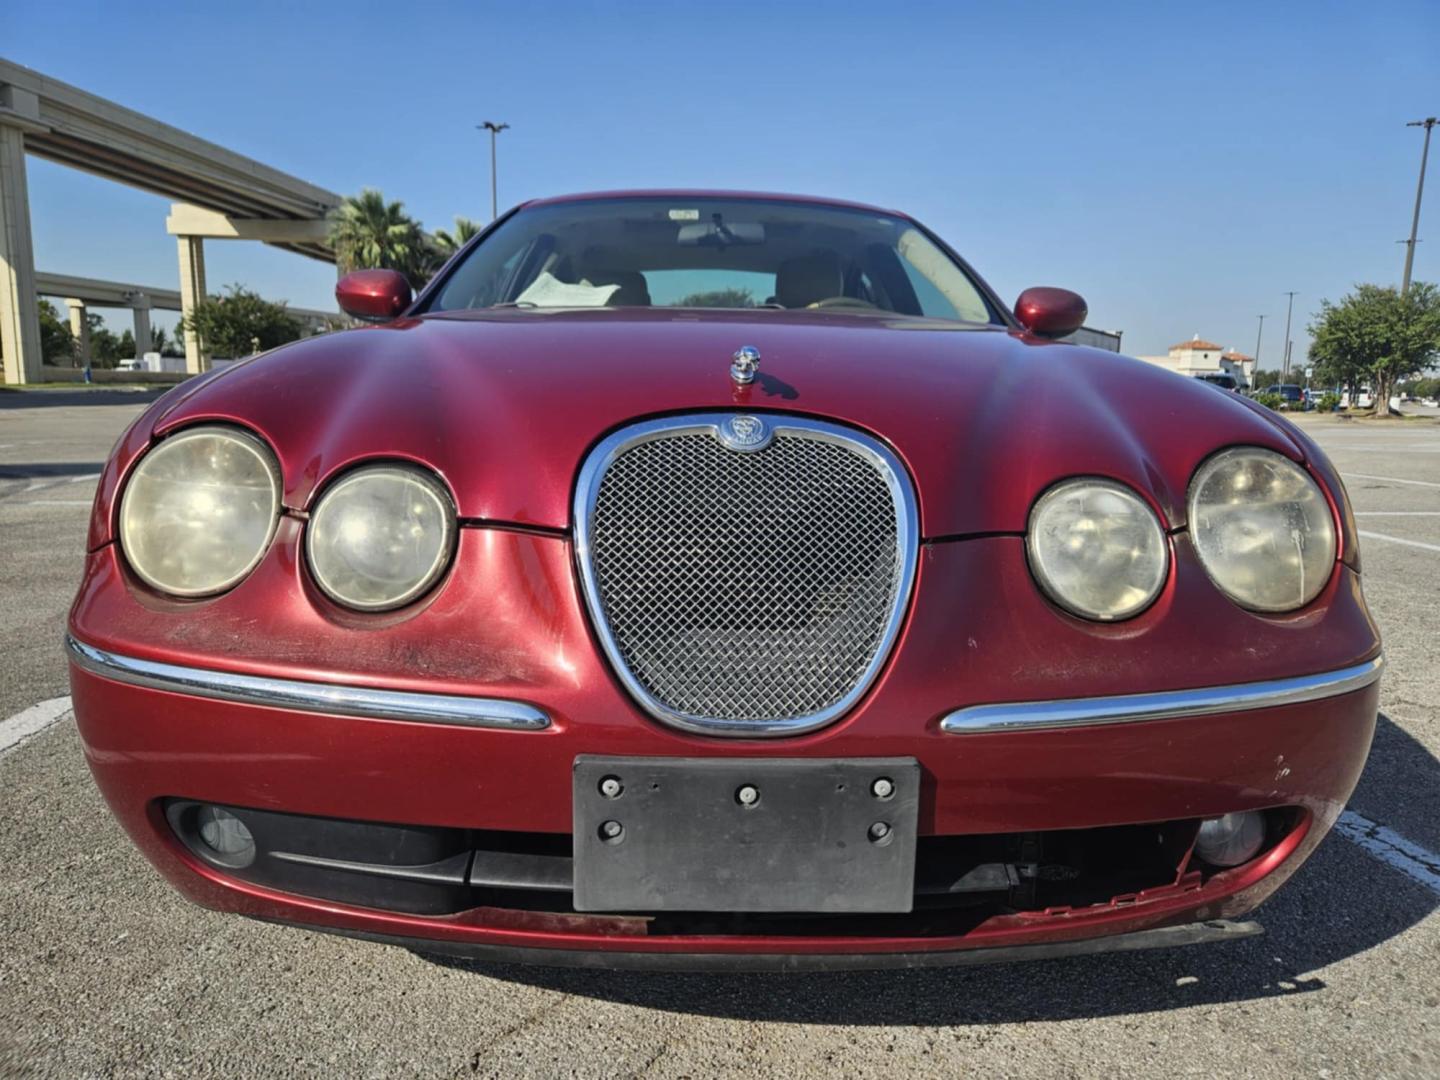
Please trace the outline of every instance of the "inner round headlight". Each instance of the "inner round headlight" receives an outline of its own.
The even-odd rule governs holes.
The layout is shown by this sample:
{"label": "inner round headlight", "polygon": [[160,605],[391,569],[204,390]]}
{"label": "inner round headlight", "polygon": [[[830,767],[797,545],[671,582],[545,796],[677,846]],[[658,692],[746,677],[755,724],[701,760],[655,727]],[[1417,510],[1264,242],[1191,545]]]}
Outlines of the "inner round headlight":
{"label": "inner round headlight", "polygon": [[1275,612],[1295,610],[1314,600],[1331,576],[1338,551],[1331,507],[1318,485],[1304,469],[1280,453],[1258,448],[1243,447],[1222,451],[1200,466],[1189,487],[1189,531],[1200,561],[1215,584],[1241,606],[1258,611]]}
{"label": "inner round headlight", "polygon": [[261,559],[277,526],[281,497],[280,472],[271,453],[259,439],[239,429],[220,426],[200,426],[182,431],[165,439],[142,458],[126,484],[120,507],[120,546],[130,567],[141,579],[159,591],[189,598],[221,592],[241,580]]}
{"label": "inner round headlight", "polygon": [[358,467],[324,492],[309,519],[306,542],[309,564],[317,584],[331,598],[345,606],[362,610],[383,610],[402,606],[426,592],[441,577],[451,557],[456,515],[448,494],[439,482],[418,468],[395,465]]}
{"label": "inner round headlight", "polygon": [[1027,545],[1032,571],[1044,591],[1061,607],[1087,618],[1104,621],[1120,620],[1139,613],[1153,601],[1163,586],[1169,568],[1166,537],[1158,517],[1134,491],[1115,482],[1090,477],[1061,482],[1036,501],[1030,517]]}

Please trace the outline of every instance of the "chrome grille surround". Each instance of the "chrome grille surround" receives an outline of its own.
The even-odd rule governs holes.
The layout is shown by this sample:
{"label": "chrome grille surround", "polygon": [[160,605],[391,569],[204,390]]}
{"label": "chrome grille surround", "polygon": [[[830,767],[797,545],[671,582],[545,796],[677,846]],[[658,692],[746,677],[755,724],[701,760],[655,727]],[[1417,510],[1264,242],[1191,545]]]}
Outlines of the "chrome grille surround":
{"label": "chrome grille surround", "polygon": [[[574,504],[576,553],[585,599],[602,647],[623,685],[649,714],[671,726],[698,733],[747,738],[796,734],[828,725],[849,710],[874,682],[898,636],[916,571],[920,524],[913,487],[899,457],[876,439],[840,425],[789,415],[718,413],[685,415],[640,422],[611,433],[587,455],[578,478]],[[732,419],[760,417],[768,431],[759,446],[734,446]]]}

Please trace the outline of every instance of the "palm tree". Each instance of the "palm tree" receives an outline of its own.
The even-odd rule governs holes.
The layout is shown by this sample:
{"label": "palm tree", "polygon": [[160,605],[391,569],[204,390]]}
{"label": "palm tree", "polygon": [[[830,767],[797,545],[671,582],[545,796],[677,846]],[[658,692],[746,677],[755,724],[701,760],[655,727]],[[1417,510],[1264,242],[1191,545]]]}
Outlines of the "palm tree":
{"label": "palm tree", "polygon": [[433,236],[435,247],[442,258],[448,258],[482,230],[483,226],[471,219],[461,216],[456,216],[454,233],[437,229]]}
{"label": "palm tree", "polygon": [[431,258],[430,245],[418,222],[406,214],[400,201],[387,202],[379,190],[366,188],[357,196],[349,196],[330,216],[331,241],[341,272],[364,268],[394,269],[405,275],[414,287],[422,285],[428,276]]}

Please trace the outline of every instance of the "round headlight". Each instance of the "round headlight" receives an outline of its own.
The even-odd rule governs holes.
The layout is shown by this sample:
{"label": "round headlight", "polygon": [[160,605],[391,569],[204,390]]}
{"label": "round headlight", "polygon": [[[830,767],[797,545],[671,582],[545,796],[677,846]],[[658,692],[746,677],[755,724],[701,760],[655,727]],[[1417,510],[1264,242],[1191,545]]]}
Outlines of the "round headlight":
{"label": "round headlight", "polygon": [[311,515],[306,536],[307,556],[316,582],[327,595],[342,605],[362,610],[382,610],[402,606],[426,592],[444,572],[451,555],[456,516],[448,494],[439,482],[418,468],[382,465],[359,468],[340,479],[323,494]]}
{"label": "round headlight", "polygon": [[1164,583],[1169,565],[1165,533],[1156,515],[1137,494],[1121,484],[1100,479],[1082,478],[1060,483],[1041,496],[1031,512],[1027,545],[1032,571],[1044,591],[1060,606],[1082,617],[1109,622],[1138,614],[1156,598]]}
{"label": "round headlight", "polygon": [[281,489],[279,470],[270,452],[259,439],[235,427],[205,426],[184,430],[164,440],[142,458],[127,483],[120,507],[120,546],[132,570],[150,586],[173,595],[190,597],[219,593],[241,580],[261,559],[274,532],[280,511]]}
{"label": "round headlight", "polygon": [[1298,609],[1315,598],[1330,578],[1336,558],[1336,538],[1332,511],[1321,489],[1304,469],[1278,452],[1244,447],[1223,451],[1202,464],[1191,481],[1189,497],[1189,531],[1202,565],[1216,585],[1241,606],[1259,611],[1276,612]]}

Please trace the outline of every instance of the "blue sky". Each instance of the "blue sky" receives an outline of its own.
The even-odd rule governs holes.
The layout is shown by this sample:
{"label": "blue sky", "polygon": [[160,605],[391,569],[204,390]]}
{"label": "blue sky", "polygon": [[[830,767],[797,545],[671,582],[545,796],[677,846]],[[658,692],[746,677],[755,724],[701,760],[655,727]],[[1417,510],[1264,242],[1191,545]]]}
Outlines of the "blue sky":
{"label": "blue sky", "polygon": [[[1306,322],[1321,297],[1336,298],[1357,281],[1399,281],[1420,153],[1420,134],[1404,122],[1440,112],[1440,3],[1124,4],[717,3],[367,4],[66,3],[63,16],[39,0],[11,0],[0,13],[3,55],[344,194],[375,185],[434,229],[458,214],[488,217],[488,145],[473,126],[484,118],[513,124],[501,137],[501,203],[573,190],[658,186],[735,187],[838,195],[907,210],[947,237],[1009,301],[1027,284],[1064,284],[1088,297],[1093,325],[1124,330],[1126,352],[1155,353],[1194,333],[1253,352],[1257,314],[1267,313],[1262,363],[1279,362],[1287,290],[1296,289],[1295,356],[1304,355]],[[31,158],[29,183],[39,268],[176,287],[175,241],[163,232],[167,201]],[[206,249],[210,288],[238,281],[301,306],[332,307],[333,268],[255,244],[213,242]],[[1416,261],[1416,278],[1440,280],[1440,139]]]}

